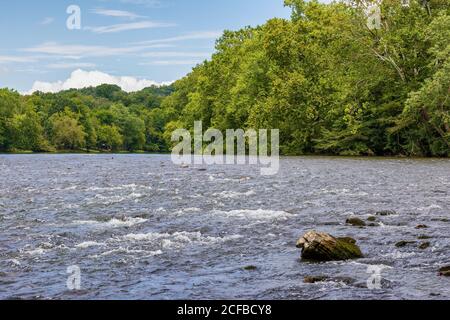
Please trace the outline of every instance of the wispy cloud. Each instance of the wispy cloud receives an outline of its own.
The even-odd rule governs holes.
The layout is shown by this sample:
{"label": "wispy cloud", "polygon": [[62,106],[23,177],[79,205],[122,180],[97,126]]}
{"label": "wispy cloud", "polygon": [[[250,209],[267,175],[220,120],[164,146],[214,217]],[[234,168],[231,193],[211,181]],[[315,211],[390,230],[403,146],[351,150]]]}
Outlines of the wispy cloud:
{"label": "wispy cloud", "polygon": [[177,52],[172,51],[168,52],[148,52],[141,54],[141,57],[146,57],[153,58],[151,57],[162,58],[185,57],[196,58],[207,58],[212,54],[205,52]]}
{"label": "wispy cloud", "polygon": [[11,56],[0,56],[0,64],[13,63],[21,63],[36,62],[36,58],[34,57],[29,57]]}
{"label": "wispy cloud", "polygon": [[34,74],[46,74],[49,72],[46,70],[37,68],[29,67],[31,68],[27,68],[15,69],[14,72],[17,73]]}
{"label": "wispy cloud", "polygon": [[42,25],[49,25],[53,23],[55,19],[52,17],[47,17],[43,19],[40,23]]}
{"label": "wispy cloud", "polygon": [[26,52],[42,54],[61,56],[65,58],[79,59],[87,57],[104,57],[117,56],[134,53],[138,53],[150,48],[161,48],[170,47],[170,45],[161,44],[136,46],[118,47],[101,46],[91,45],[66,45],[53,42],[47,42],[34,47],[22,49],[22,51]]}
{"label": "wispy cloud", "polygon": [[137,15],[137,14],[132,12],[119,10],[99,9],[92,9],[91,12],[95,13],[95,14],[104,16],[121,18],[125,18],[133,20],[134,19],[140,18],[144,18],[144,16]]}
{"label": "wispy cloud", "polygon": [[9,69],[5,67],[0,66],[0,74],[7,74],[9,71]]}
{"label": "wispy cloud", "polygon": [[139,64],[145,66],[145,65],[164,66],[173,66],[178,65],[176,66],[183,65],[195,65],[201,62],[202,61],[196,60],[156,60],[158,61],[153,61],[141,63]]}
{"label": "wispy cloud", "polygon": [[47,68],[54,69],[69,69],[88,68],[95,68],[96,66],[96,64],[90,63],[55,63],[47,65]]}
{"label": "wispy cloud", "polygon": [[85,30],[88,30],[98,34],[110,33],[114,33],[133,30],[147,29],[154,28],[159,28],[174,27],[177,25],[172,23],[167,23],[148,21],[140,21],[142,22],[125,23],[106,26],[94,27],[86,27]]}
{"label": "wispy cloud", "polygon": [[119,0],[121,3],[137,5],[140,5],[151,8],[160,8],[165,6],[165,4],[160,0]]}
{"label": "wispy cloud", "polygon": [[80,45],[65,45],[52,42],[48,42],[42,44],[35,47],[23,49],[23,51],[27,52],[48,54],[55,55],[69,56],[74,57],[93,57],[110,56],[119,55],[132,52],[136,52],[133,47],[123,48],[110,47],[104,46]]}
{"label": "wispy cloud", "polygon": [[204,31],[200,32],[195,32],[182,35],[178,36],[159,39],[144,41],[138,42],[133,44],[144,44],[165,43],[184,41],[191,40],[212,39],[216,39],[222,35],[222,32],[216,31]]}

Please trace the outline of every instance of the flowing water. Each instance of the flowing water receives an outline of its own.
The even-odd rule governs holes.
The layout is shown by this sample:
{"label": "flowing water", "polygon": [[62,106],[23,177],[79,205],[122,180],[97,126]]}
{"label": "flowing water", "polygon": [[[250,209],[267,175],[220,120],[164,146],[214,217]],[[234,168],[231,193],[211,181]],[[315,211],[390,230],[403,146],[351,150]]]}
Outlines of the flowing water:
{"label": "flowing water", "polygon": [[[450,264],[450,160],[418,160],[300,157],[282,158],[280,172],[274,176],[260,176],[260,168],[248,166],[209,166],[200,171],[197,167],[181,168],[170,161],[170,156],[146,155],[0,155],[0,299],[450,299],[450,279],[438,276],[438,268]],[[309,263],[300,261],[300,252],[295,247],[296,240],[310,229],[356,238],[366,258],[348,262]],[[377,217],[376,226],[361,228],[345,225],[346,219],[354,214],[364,220],[382,210],[394,210],[396,214]],[[71,291],[67,286],[69,266],[78,266],[81,271],[81,290]],[[369,289],[367,283],[371,266],[381,266],[381,288]],[[304,276],[329,276],[332,280],[311,284],[304,283]],[[417,241],[400,248],[394,245],[401,240]],[[430,247],[423,250],[417,247],[424,241],[430,242]],[[430,240],[417,240],[420,235],[428,236]],[[429,228],[415,229],[421,223]]]}

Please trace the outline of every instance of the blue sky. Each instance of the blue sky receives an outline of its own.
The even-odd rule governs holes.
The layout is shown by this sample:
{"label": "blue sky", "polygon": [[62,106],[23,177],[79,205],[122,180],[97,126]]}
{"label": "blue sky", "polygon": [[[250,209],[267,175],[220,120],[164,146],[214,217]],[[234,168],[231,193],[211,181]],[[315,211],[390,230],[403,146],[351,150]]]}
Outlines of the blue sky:
{"label": "blue sky", "polygon": [[[17,0],[3,3],[0,13],[0,32],[1,36],[0,57],[0,87],[8,87],[23,92],[29,92],[32,88],[47,91],[56,91],[67,88],[94,85],[99,82],[117,83],[129,91],[137,90],[154,82],[159,83],[169,82],[180,78],[187,74],[195,64],[209,58],[213,51],[215,39],[226,29],[236,30],[247,25],[258,25],[273,17],[289,17],[291,11],[283,6],[283,0],[80,0],[67,1],[63,0]],[[65,12],[70,5],[77,5],[81,10],[81,30],[69,30],[65,24],[70,15]]]}

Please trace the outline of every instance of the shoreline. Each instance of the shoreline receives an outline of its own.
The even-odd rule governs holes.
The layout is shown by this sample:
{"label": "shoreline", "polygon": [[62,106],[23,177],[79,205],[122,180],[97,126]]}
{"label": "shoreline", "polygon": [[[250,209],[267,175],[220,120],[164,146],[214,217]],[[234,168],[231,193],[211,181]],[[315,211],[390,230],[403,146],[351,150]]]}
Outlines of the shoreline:
{"label": "shoreline", "polygon": [[[334,158],[339,159],[356,159],[379,160],[384,160],[388,159],[397,160],[450,160],[450,157],[418,156],[390,155],[383,156],[381,155],[372,156],[364,155],[344,155],[322,154],[301,154],[297,155],[280,155],[280,158],[323,158],[330,159]],[[119,152],[109,152],[89,151],[91,152],[83,151],[69,151],[47,152],[29,152],[25,151],[23,152],[0,152],[0,156],[27,155],[100,155],[171,155],[171,152],[148,152],[144,151],[126,152],[127,151]]]}

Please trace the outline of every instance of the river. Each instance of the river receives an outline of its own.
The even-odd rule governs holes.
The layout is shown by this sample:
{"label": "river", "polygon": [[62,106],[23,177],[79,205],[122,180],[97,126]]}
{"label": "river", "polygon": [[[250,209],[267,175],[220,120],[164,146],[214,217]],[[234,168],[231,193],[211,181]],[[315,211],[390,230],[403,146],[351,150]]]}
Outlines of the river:
{"label": "river", "polygon": [[[253,166],[215,166],[182,168],[173,164],[169,155],[0,155],[0,299],[450,299],[450,279],[438,276],[438,268],[450,264],[450,160],[428,159],[429,160],[306,157],[286,157],[281,159],[279,173],[274,176],[260,176],[260,168]],[[298,238],[309,230],[324,231],[336,236],[350,236],[356,239],[365,257],[355,261],[320,263],[302,262],[295,244]],[[353,214],[364,220],[376,215],[375,226],[361,228],[345,225],[346,219]],[[68,290],[67,283],[69,266],[76,266],[80,271],[80,290]],[[374,289],[367,286],[370,266],[381,266],[381,288]],[[336,279],[312,284],[304,283],[304,276],[324,275]],[[415,242],[400,248],[394,245],[402,240]],[[382,209],[396,212],[386,216],[376,216]],[[428,249],[417,248],[424,241],[431,242]],[[427,225],[425,229],[415,229],[419,225]],[[430,240],[418,240],[421,235]]]}

